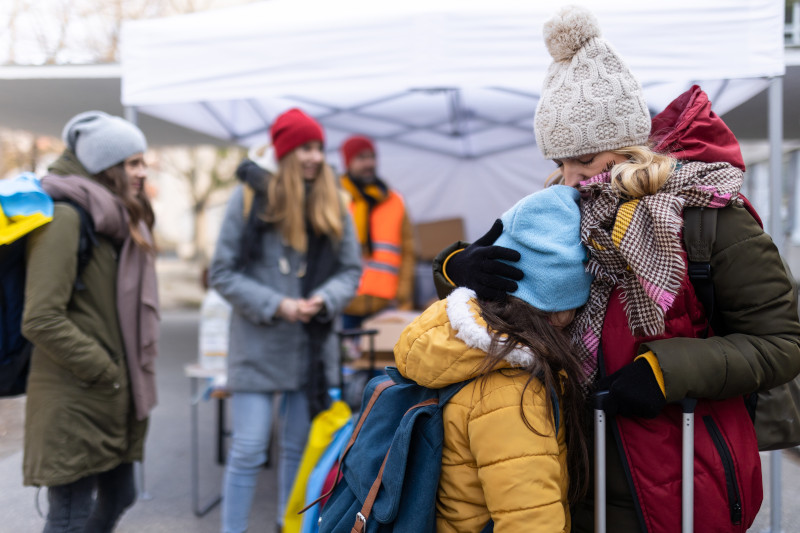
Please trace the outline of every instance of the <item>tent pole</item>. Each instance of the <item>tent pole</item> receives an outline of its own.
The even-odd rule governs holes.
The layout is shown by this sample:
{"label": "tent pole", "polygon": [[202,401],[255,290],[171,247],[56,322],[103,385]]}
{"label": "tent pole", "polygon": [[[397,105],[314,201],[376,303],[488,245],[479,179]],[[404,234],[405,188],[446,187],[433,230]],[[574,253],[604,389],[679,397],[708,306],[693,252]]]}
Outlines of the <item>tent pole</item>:
{"label": "tent pole", "polygon": [[124,111],[124,118],[133,124],[138,126],[138,109],[134,106],[125,106]]}
{"label": "tent pole", "polygon": [[784,236],[782,216],[781,217],[783,194],[783,156],[782,152],[783,138],[783,76],[770,78],[768,97],[768,135],[770,150],[769,162],[770,176],[770,215],[769,232],[774,242],[780,251],[784,253]]}
{"label": "tent pole", "polygon": [[[770,79],[768,98],[768,134],[770,149],[769,167],[770,171],[770,232],[773,240],[780,251],[784,252],[784,240],[781,212],[783,180],[782,156],[783,136],[783,76],[777,76]],[[781,533],[782,505],[782,451],[770,451],[770,533]]]}

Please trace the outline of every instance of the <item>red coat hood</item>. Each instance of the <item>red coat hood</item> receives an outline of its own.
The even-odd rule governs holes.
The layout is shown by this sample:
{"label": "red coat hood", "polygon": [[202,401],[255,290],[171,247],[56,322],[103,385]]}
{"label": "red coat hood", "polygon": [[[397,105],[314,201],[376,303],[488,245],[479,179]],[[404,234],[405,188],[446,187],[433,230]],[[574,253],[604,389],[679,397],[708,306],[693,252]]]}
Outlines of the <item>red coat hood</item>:
{"label": "red coat hood", "polygon": [[653,118],[650,138],[655,144],[655,151],[669,152],[678,159],[710,163],[719,162],[728,162],[744,171],[745,167],[739,144],[733,133],[718,115],[711,110],[711,104],[706,93],[699,86],[694,85],[668,105],[666,109]]}

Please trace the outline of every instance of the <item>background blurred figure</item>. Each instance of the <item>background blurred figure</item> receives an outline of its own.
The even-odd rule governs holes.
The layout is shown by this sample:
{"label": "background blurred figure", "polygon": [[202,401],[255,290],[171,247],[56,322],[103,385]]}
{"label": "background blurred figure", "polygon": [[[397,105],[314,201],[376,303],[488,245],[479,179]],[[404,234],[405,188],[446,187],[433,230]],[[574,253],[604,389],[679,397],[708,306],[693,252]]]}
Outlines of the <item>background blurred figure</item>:
{"label": "background blurred figure", "polygon": [[[136,497],[132,461],[142,461],[149,412],[156,404],[154,361],[157,354],[158,303],[153,244],[143,206],[136,198],[134,182],[144,180],[146,140],[140,129],[125,120],[95,110],[75,116],[64,128],[65,151],[42,180],[42,186],[57,201],[52,222],[34,231],[29,237],[23,333],[33,344],[32,365],[28,383],[25,427],[24,484],[48,487],[49,510],[44,532],[111,531],[125,509],[133,503]],[[78,249],[86,214],[94,225],[95,238],[88,261],[79,269]]]}
{"label": "background blurred figure", "polygon": [[343,319],[343,328],[359,328],[364,319],[392,305],[405,310],[413,308],[413,293],[415,254],[412,228],[401,196],[376,175],[376,152],[374,144],[368,137],[354,136],[346,140],[341,149],[347,172],[341,178],[342,187],[349,193],[351,198],[349,206],[361,247],[363,262],[363,272],[356,296],[345,309]]}
{"label": "background blurred figure", "polygon": [[232,392],[233,436],[223,487],[222,532],[246,531],[258,474],[265,461],[275,392],[283,392],[280,408],[278,478],[278,522],[282,521],[287,499],[304,449],[311,418],[329,405],[328,386],[338,385],[340,352],[331,322],[355,293],[361,272],[358,242],[333,172],[324,160],[324,131],[315,120],[296,108],[279,115],[270,129],[278,167],[274,176],[266,172],[254,195],[247,184],[236,188],[229,202],[210,270],[210,284],[233,305],[228,356],[228,388]]}

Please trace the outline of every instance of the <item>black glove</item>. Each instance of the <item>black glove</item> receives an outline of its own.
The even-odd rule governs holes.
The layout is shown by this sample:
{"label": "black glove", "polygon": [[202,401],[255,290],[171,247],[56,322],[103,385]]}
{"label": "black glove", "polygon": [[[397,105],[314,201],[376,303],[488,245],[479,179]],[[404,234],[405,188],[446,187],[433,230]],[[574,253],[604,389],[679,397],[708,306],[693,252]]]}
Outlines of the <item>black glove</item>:
{"label": "black glove", "polygon": [[515,250],[508,248],[492,245],[500,235],[503,229],[502,221],[497,219],[490,230],[484,235],[462,251],[452,256],[448,261],[446,267],[446,273],[456,286],[461,286],[469,288],[475,291],[479,298],[489,300],[504,300],[509,292],[517,290],[517,282],[523,278],[523,272],[515,267],[498,260],[516,261],[520,260],[520,254]]}
{"label": "black glove", "polygon": [[618,415],[629,417],[655,418],[659,414],[666,404],[666,400],[657,381],[652,369],[647,360],[642,358],[637,360],[614,373],[599,380],[597,387],[598,391],[609,391],[604,403],[604,410],[608,416]]}

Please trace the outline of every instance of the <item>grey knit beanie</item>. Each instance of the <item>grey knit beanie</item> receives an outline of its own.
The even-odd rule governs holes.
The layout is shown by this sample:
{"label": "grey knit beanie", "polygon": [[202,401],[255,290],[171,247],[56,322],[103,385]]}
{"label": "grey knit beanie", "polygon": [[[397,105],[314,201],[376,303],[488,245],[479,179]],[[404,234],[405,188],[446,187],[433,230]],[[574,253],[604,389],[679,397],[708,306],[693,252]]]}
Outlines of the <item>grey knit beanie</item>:
{"label": "grey knit beanie", "polygon": [[145,136],[139,128],[126,120],[100,111],[87,111],[79,114],[69,120],[62,133],[63,141],[89,173],[96,174],[121,162],[133,155],[144,152],[147,148]]}
{"label": "grey knit beanie", "polygon": [[640,84],[611,45],[600,36],[599,25],[594,15],[586,9],[578,6],[566,6],[553,18],[544,24],[545,43],[554,60],[547,72],[534,121],[534,127],[537,143],[545,159],[568,158],[630,146],[645,145],[648,140],[651,122]]}

